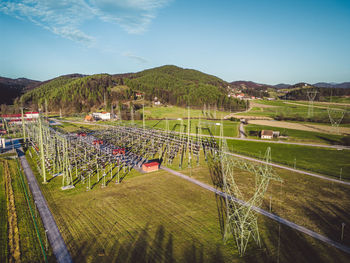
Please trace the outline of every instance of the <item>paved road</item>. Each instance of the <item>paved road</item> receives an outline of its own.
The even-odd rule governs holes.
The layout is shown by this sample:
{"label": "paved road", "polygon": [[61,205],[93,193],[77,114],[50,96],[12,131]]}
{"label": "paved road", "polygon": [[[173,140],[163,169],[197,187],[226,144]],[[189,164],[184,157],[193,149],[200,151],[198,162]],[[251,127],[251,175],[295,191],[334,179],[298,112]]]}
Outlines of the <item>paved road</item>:
{"label": "paved road", "polygon": [[350,182],[340,180],[328,177],[313,173],[296,169],[286,166],[273,163],[268,163],[264,161],[257,159],[241,155],[229,152],[225,152],[225,153],[233,156],[251,161],[258,162],[258,163],[267,164],[274,167],[283,169],[298,173],[307,175],[321,179],[326,180],[337,183],[346,185],[350,185]]}
{"label": "paved road", "polygon": [[244,125],[241,121],[240,123],[239,128],[240,137],[241,139],[245,139],[246,137],[246,135],[244,129]]}
{"label": "paved road", "polygon": [[65,263],[72,262],[72,260],[65,243],[60,233],[54,218],[41,191],[37,181],[27,161],[22,148],[16,150],[17,151],[20,161],[27,179],[32,195],[34,199],[41,218],[44,226],[47,231],[47,236],[53,251],[58,263]]}
{"label": "paved road", "polygon": [[[257,212],[274,220],[280,223],[288,226],[296,230],[306,234],[314,238],[324,242],[345,252],[350,254],[350,247],[343,245],[324,236],[315,232],[304,227],[287,220],[276,215],[268,212],[260,208],[253,206],[252,209]],[[173,170],[166,167],[161,166],[161,169],[173,174],[195,184],[205,189],[213,192],[223,197],[226,197],[226,194],[218,190],[211,186]],[[243,201],[238,199],[231,196],[229,196],[230,199],[242,205],[248,205]]]}

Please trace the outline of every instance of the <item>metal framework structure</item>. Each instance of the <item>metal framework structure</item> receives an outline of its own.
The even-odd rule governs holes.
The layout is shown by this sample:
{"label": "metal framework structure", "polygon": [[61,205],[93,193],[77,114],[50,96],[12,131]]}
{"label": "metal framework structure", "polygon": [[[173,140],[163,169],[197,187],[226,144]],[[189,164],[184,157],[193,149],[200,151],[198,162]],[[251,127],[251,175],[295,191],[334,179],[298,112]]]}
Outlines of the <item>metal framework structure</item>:
{"label": "metal framework structure", "polygon": [[[240,255],[244,254],[250,239],[253,238],[258,245],[260,245],[260,238],[258,229],[257,214],[253,209],[253,207],[260,207],[271,180],[282,181],[273,171],[269,164],[271,159],[271,151],[270,147],[267,148],[264,159],[265,161],[265,165],[259,165],[236,158],[228,153],[227,143],[223,136],[223,124],[221,121],[220,134],[220,138],[219,146],[211,157],[214,162],[218,163],[221,168],[223,190],[225,194],[226,212],[226,217],[223,237],[225,244],[232,235],[234,237]],[[235,172],[237,169],[247,171],[255,177],[255,190],[253,195],[248,200],[244,200],[244,196],[240,190],[235,178]]]}
{"label": "metal framework structure", "polygon": [[342,121],[344,117],[346,112],[345,110],[333,109],[332,109],[328,107],[327,110],[330,122],[332,126],[335,130],[338,135],[339,133],[339,126]]}
{"label": "metal framework structure", "polygon": [[38,121],[23,123],[22,128],[30,146],[35,153],[33,158],[36,162],[44,183],[51,177],[62,176],[62,189],[68,189],[73,187],[76,183],[81,182],[88,184],[87,189],[92,189],[91,180],[95,180],[95,184],[102,182],[102,186],[106,186],[114,177],[118,177],[115,183],[119,183],[132,169],[140,169],[142,164],[157,157],[164,165],[172,163],[176,156],[180,156],[180,169],[187,155],[188,158],[197,157],[198,161],[199,157],[200,148],[206,145],[190,134],[188,129],[186,137],[186,124],[180,123],[180,129],[181,133],[175,132],[176,124],[171,131],[165,130],[147,128],[142,125],[142,127],[121,125],[104,130],[90,131],[66,134],[52,128],[44,118],[40,117]]}
{"label": "metal framework structure", "polygon": [[318,93],[317,90],[308,90],[307,93],[308,101],[309,99],[308,115],[309,119],[311,116],[312,118],[314,114],[313,109],[313,104],[317,94]]}

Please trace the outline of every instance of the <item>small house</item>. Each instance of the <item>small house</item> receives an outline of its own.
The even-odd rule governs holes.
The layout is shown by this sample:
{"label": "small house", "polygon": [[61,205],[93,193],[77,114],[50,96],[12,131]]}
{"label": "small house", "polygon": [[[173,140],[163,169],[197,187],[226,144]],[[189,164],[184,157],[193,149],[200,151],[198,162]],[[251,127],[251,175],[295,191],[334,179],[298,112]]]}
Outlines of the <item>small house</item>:
{"label": "small house", "polygon": [[97,120],[110,120],[111,118],[111,113],[107,112],[95,112],[97,113],[93,113],[92,116]]}
{"label": "small house", "polygon": [[271,130],[262,130],[261,133],[261,139],[272,139],[273,137],[273,131]]}
{"label": "small house", "polygon": [[149,162],[151,163],[146,163],[142,165],[142,170],[145,172],[151,172],[159,170],[159,163],[157,162]]}

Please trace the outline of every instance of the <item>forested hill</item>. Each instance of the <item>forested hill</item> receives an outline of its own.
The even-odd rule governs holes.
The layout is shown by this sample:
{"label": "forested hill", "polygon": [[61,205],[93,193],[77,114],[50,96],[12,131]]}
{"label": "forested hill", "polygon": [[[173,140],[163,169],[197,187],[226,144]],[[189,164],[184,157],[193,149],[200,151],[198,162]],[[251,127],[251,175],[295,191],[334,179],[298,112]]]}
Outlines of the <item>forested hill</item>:
{"label": "forested hill", "polygon": [[14,101],[14,99],[22,94],[27,90],[31,89],[40,84],[40,82],[39,81],[31,80],[24,78],[19,78],[15,79],[0,77],[0,104],[12,104]]}
{"label": "forested hill", "polygon": [[196,107],[203,107],[204,104],[215,105],[219,108],[238,110],[245,108],[244,102],[233,99],[228,97],[226,88],[228,83],[214,76],[208,75],[198,71],[189,69],[184,69],[174,66],[164,66],[146,70],[136,73],[112,75],[106,74],[101,74],[86,76],[76,74],[72,75],[62,76],[46,82],[34,89],[26,93],[17,100],[15,104],[25,106],[35,109],[40,105],[44,105],[46,99],[49,111],[55,111],[61,109],[66,112],[89,111],[101,107],[106,99],[109,110],[112,103],[115,106],[116,101],[121,102],[136,99],[135,94],[139,92],[143,93],[146,100],[152,101],[156,96],[162,103],[167,104],[182,106],[190,105]]}

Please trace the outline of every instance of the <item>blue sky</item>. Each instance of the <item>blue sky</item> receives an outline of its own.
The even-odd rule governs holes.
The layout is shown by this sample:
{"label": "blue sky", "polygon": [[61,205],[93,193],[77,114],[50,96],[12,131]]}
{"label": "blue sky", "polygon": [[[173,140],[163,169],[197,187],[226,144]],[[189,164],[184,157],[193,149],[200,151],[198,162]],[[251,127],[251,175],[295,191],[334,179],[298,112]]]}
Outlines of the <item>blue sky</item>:
{"label": "blue sky", "polygon": [[306,82],[313,83],[320,81],[333,82],[341,82],[350,81],[350,1],[324,0],[311,1],[247,0],[214,1],[198,0],[25,0],[9,1],[0,0],[0,75],[13,78],[22,77],[43,80],[70,73],[81,73],[85,74],[134,72],[167,64],[172,64],[187,68],[193,68],[219,77],[227,81],[248,80],[269,84]]}

